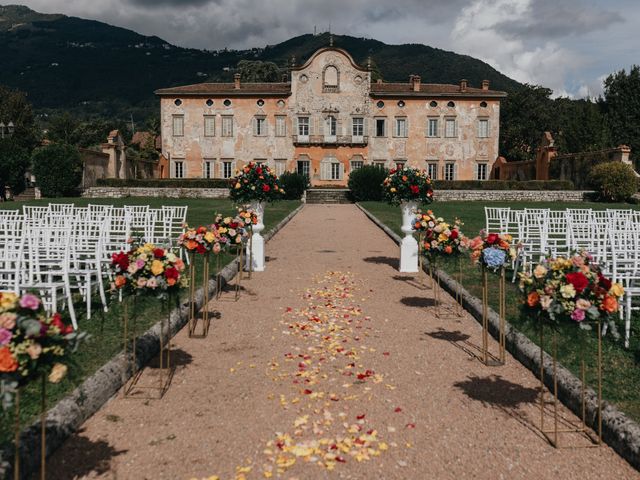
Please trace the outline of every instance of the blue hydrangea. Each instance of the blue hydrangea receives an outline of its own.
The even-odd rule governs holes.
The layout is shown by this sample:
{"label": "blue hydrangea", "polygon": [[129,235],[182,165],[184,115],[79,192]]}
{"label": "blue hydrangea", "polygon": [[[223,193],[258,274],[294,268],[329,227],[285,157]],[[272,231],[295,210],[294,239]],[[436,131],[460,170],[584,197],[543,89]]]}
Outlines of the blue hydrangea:
{"label": "blue hydrangea", "polygon": [[503,266],[504,266],[506,258],[506,252],[500,248],[491,247],[483,250],[482,254],[484,263],[487,267],[495,270]]}

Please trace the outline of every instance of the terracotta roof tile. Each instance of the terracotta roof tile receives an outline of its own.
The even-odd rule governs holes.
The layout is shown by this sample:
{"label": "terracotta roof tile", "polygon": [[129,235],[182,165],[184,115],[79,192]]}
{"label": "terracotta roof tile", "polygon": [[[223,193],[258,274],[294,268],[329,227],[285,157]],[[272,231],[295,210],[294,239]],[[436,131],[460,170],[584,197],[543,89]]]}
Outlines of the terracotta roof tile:
{"label": "terracotta roof tile", "polygon": [[371,96],[458,96],[462,97],[467,96],[505,97],[506,93],[501,91],[491,90],[484,90],[480,88],[467,87],[465,92],[461,92],[459,85],[445,84],[436,84],[422,83],[418,92],[414,91],[411,83],[371,83]]}
{"label": "terracotta roof tile", "polygon": [[239,89],[236,89],[234,83],[202,83],[161,89],[155,91],[156,94],[161,96],[165,95],[169,96],[182,95],[188,96],[191,95],[197,96],[204,95],[209,95],[213,96],[220,95],[226,95],[230,96],[237,95],[270,95],[285,96],[291,94],[291,87],[289,83],[241,83]]}

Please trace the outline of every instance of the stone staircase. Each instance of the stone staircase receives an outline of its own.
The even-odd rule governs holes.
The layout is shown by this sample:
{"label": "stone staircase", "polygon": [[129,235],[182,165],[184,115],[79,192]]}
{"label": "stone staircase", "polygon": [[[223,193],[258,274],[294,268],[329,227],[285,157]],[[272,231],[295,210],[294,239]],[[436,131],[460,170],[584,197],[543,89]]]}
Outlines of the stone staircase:
{"label": "stone staircase", "polygon": [[306,203],[311,204],[342,204],[353,203],[349,197],[349,189],[308,189],[306,192]]}
{"label": "stone staircase", "polygon": [[36,199],[36,195],[35,188],[31,187],[26,189],[20,194],[14,197],[15,202],[16,201],[27,201]]}

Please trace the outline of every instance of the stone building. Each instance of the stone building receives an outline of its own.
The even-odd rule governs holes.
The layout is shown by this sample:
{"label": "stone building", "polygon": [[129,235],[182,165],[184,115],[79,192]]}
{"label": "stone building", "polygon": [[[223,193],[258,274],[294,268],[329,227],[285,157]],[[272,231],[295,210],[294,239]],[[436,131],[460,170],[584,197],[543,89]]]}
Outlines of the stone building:
{"label": "stone building", "polygon": [[500,100],[506,96],[504,92],[489,90],[489,81],[483,81],[480,89],[471,87],[465,79],[459,85],[423,84],[419,76],[411,76],[408,83],[371,82],[371,69],[357,65],[347,51],[328,46],[316,51],[304,65],[291,67],[290,81],[279,83],[243,83],[237,73],[233,83],[204,83],[156,90],[161,102],[162,159],[169,167],[164,176],[183,178],[227,178],[235,175],[235,170],[250,160],[268,162],[278,175],[289,169],[308,174],[314,185],[345,185],[350,172],[367,164],[393,166],[403,164],[428,169],[433,178],[452,180],[488,179],[498,151]]}

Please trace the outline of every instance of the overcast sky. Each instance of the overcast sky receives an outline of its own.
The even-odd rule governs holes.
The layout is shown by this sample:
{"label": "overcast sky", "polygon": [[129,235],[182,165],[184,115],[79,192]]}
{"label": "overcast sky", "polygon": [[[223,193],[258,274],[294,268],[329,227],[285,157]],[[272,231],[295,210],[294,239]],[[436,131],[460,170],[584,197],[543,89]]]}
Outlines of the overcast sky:
{"label": "overcast sky", "polygon": [[334,33],[374,38],[390,44],[421,43],[475,57],[487,62],[503,73],[519,81],[543,85],[553,89],[556,95],[593,96],[601,92],[602,79],[612,72],[640,63],[640,0],[263,0],[16,0],[40,12],[59,13],[93,19],[132,29],[142,34],[158,36],[176,45],[208,49],[260,47],[277,43],[300,34],[331,29]]}

